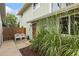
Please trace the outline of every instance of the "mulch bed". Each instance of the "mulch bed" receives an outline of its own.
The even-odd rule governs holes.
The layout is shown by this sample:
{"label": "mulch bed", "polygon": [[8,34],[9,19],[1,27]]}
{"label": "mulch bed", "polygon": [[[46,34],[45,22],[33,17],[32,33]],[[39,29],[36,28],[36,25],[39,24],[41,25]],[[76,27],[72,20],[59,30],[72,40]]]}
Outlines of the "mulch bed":
{"label": "mulch bed", "polygon": [[26,47],[24,48],[23,48],[19,50],[23,56],[39,56],[38,52],[33,50],[32,48]]}

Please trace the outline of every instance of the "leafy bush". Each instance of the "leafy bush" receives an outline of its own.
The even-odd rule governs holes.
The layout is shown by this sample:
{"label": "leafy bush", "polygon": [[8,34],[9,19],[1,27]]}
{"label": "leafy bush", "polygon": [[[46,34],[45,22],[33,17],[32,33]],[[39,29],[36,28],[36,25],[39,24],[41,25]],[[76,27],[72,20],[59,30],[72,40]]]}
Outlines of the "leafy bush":
{"label": "leafy bush", "polygon": [[11,14],[7,14],[5,18],[6,18],[6,23],[7,27],[16,27],[17,23],[16,21],[17,17],[15,15]]}
{"label": "leafy bush", "polygon": [[40,53],[40,55],[55,56],[76,56],[74,55],[78,56],[79,54],[79,37],[77,36],[71,37],[73,36],[63,36],[60,34],[55,33],[57,32],[52,31],[48,32],[42,29],[41,29],[37,36],[32,40],[32,45],[31,45],[33,49],[39,51]]}

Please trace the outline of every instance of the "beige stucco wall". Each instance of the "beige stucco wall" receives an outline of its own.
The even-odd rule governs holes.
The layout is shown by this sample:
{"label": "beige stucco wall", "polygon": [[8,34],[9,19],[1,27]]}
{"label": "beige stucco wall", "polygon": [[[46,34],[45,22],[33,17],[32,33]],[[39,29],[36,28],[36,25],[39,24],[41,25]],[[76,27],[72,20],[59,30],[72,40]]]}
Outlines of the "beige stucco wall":
{"label": "beige stucco wall", "polygon": [[31,31],[30,28],[31,28],[29,23],[28,25],[27,22],[28,21],[32,19],[32,14],[33,16],[32,12],[32,8],[30,6],[28,10],[24,12],[22,17],[20,17],[20,27],[22,27],[22,26],[26,28],[26,36],[29,36],[27,35],[31,36],[30,31]]}
{"label": "beige stucco wall", "polygon": [[50,11],[50,3],[40,3],[39,9],[38,7],[36,10],[33,10],[33,19],[35,19],[47,14],[50,13],[51,9]]}
{"label": "beige stucco wall", "polygon": [[39,3],[39,7],[38,8],[34,10],[31,4],[31,8],[30,6],[29,9],[25,11],[22,18],[27,21],[36,19],[37,18],[47,14],[50,12],[50,3]]}
{"label": "beige stucco wall", "polygon": [[2,26],[1,15],[0,16],[0,46],[3,41],[3,36],[2,32],[3,32]]}

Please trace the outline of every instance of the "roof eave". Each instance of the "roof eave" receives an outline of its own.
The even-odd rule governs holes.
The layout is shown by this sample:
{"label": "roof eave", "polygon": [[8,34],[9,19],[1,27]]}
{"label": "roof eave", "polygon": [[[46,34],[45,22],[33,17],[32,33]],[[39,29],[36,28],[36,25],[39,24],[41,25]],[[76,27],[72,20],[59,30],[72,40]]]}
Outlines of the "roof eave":
{"label": "roof eave", "polygon": [[17,14],[18,15],[22,15],[28,8],[31,4],[32,3],[25,3],[22,8],[21,8]]}

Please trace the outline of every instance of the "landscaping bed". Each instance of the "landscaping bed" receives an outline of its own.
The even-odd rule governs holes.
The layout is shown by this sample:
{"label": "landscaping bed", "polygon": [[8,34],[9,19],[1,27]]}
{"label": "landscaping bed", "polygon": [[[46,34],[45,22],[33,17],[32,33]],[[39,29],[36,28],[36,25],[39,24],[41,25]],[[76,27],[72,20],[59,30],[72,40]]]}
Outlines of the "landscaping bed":
{"label": "landscaping bed", "polygon": [[44,30],[41,30],[38,34],[34,39],[33,38],[31,42],[32,44],[30,46],[22,49],[20,49],[20,53],[21,52],[23,56],[79,56],[79,36],[73,35],[75,36],[69,36],[65,35],[61,36],[63,35],[57,33],[54,31],[48,32]]}
{"label": "landscaping bed", "polygon": [[24,47],[26,48],[23,48],[19,50],[23,56],[39,56],[39,52],[36,51],[29,47]]}

